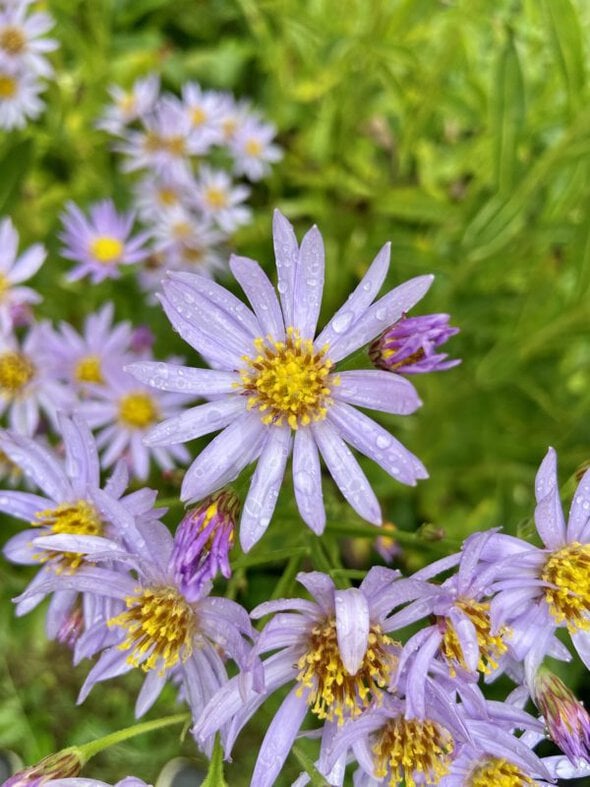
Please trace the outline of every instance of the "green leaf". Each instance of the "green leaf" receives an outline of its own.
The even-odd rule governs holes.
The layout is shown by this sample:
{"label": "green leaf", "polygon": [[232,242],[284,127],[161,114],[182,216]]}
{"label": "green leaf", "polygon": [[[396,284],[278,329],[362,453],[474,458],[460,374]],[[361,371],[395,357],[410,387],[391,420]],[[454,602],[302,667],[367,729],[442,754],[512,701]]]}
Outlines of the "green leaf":
{"label": "green leaf", "polygon": [[17,195],[18,190],[28,171],[31,163],[33,148],[33,140],[29,138],[19,141],[8,149],[0,163],[0,169],[2,172],[2,177],[0,180],[0,213],[5,213],[9,212],[13,201]]}
{"label": "green leaf", "polygon": [[499,192],[504,193],[508,192],[514,183],[517,160],[517,148],[523,126],[525,111],[525,99],[523,78],[519,59],[512,32],[509,30],[505,46],[499,54],[495,78],[495,90],[492,96],[491,107],[492,111],[491,122],[491,130],[494,141],[494,162],[496,186]]}
{"label": "green leaf", "polygon": [[583,38],[576,9],[570,0],[545,0],[545,7],[549,23],[552,42],[567,91],[570,114],[575,114],[582,105],[585,82],[585,58],[583,48]]}
{"label": "green leaf", "polygon": [[227,787],[227,783],[224,778],[223,771],[223,753],[219,738],[218,736],[216,739],[214,748],[207,775],[205,779],[202,783],[202,787]]}

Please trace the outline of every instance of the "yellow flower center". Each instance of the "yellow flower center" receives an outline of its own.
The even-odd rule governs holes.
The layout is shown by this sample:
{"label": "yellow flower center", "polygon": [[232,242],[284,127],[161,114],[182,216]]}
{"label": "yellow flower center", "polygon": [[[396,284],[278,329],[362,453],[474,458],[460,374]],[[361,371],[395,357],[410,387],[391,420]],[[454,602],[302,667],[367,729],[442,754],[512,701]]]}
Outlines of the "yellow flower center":
{"label": "yellow flower center", "polygon": [[80,359],[75,366],[74,374],[76,381],[83,383],[97,383],[99,384],[104,382],[101,371],[101,361],[99,356],[95,355],[90,355]]}
{"label": "yellow flower center", "polygon": [[[489,615],[490,604],[486,602],[481,603],[473,600],[459,600],[455,602],[455,606],[464,612],[475,628],[480,653],[480,657],[477,669],[483,673],[489,673],[498,667],[497,658],[507,651],[507,647],[503,638],[509,632],[505,626],[496,635],[492,636]],[[457,634],[448,618],[439,619],[444,628],[442,651],[449,665],[451,676],[455,676],[455,664],[466,670],[468,669]]]}
{"label": "yellow flower center", "polygon": [[248,156],[257,157],[262,153],[262,144],[258,139],[252,138],[246,141],[245,146],[245,150]]}
{"label": "yellow flower center", "polygon": [[161,187],[158,192],[158,195],[161,203],[166,206],[170,206],[176,204],[178,201],[178,196],[176,192],[171,188]]}
{"label": "yellow flower center", "polygon": [[136,110],[136,99],[133,93],[124,93],[117,101],[117,105],[120,110],[125,114],[130,114]]}
{"label": "yellow flower center", "polygon": [[162,149],[165,145],[163,138],[157,133],[152,131],[148,131],[145,135],[143,142],[145,151],[149,153],[154,153]]}
{"label": "yellow flower center", "polygon": [[228,200],[227,193],[222,189],[214,187],[209,187],[205,192],[205,200],[213,210],[219,210],[228,206]]}
{"label": "yellow flower center", "polygon": [[0,48],[12,56],[20,53],[24,50],[26,43],[26,39],[21,29],[14,26],[7,26],[0,31]]}
{"label": "yellow flower center", "polygon": [[176,135],[170,137],[165,140],[165,147],[172,155],[177,156],[183,156],[186,152],[186,147],[185,138],[181,136]]}
{"label": "yellow flower center", "polygon": [[371,626],[367,649],[361,665],[355,675],[351,675],[343,665],[337,640],[335,619],[328,619],[312,628],[309,638],[308,650],[297,661],[299,686],[298,693],[302,694],[305,688],[311,689],[307,701],[313,713],[321,719],[337,720],[340,725],[347,718],[359,716],[372,700],[379,702],[383,688],[387,686],[396,658],[386,647],[394,642],[382,632],[380,626]]}
{"label": "yellow flower center", "polygon": [[181,251],[182,257],[185,262],[192,265],[199,265],[203,260],[204,256],[204,252],[203,248],[192,246],[184,246]]}
{"label": "yellow flower center", "polygon": [[326,356],[327,346],[318,352],[314,349],[312,341],[301,339],[296,329],[289,327],[285,341],[257,338],[254,343],[259,355],[254,357],[244,356],[247,367],[240,371],[242,388],[248,396],[248,409],[257,408],[262,415],[262,423],[282,426],[285,420],[292,429],[308,425],[313,421],[322,421],[326,416],[328,407],[332,402],[330,395],[332,387],[340,384],[339,376],[329,375],[334,364]]}
{"label": "yellow flower center", "polygon": [[[96,509],[85,500],[81,500],[74,503],[64,503],[53,509],[49,509],[37,512],[35,516],[36,520],[31,523],[33,527],[46,527],[54,534],[83,535],[99,536],[103,534],[104,528],[103,524]],[[53,552],[48,550],[47,552],[37,556],[40,562],[52,561],[55,565],[57,572],[74,573],[86,559],[84,554],[72,552]]]}
{"label": "yellow flower center", "polygon": [[237,126],[237,120],[234,118],[228,118],[222,122],[222,130],[225,138],[227,139],[231,138],[234,134],[236,130]]}
{"label": "yellow flower center", "polygon": [[10,351],[0,354],[0,393],[6,398],[15,398],[35,375],[35,367],[31,361],[24,355],[17,352]]}
{"label": "yellow flower center", "polygon": [[158,407],[153,399],[149,394],[142,392],[132,392],[121,397],[119,404],[119,419],[123,425],[133,428],[144,428],[155,422],[159,417]]}
{"label": "yellow flower center", "polygon": [[[402,783],[407,787],[416,787],[416,783],[429,785],[438,784],[442,777],[448,773],[450,767],[453,742],[451,735],[445,728],[435,722],[428,720],[406,719],[402,716],[397,716],[386,724],[381,730],[373,747],[375,758],[375,775],[377,779],[389,778],[388,785],[394,787]],[[486,786],[497,785],[492,780]],[[420,774],[417,782],[415,773]]]}
{"label": "yellow flower center", "polygon": [[146,672],[158,667],[160,674],[189,658],[193,651],[193,643],[197,626],[196,616],[193,609],[175,587],[151,587],[126,598],[127,610],[107,622],[108,627],[119,626],[127,631],[126,639],[117,647],[122,650],[131,650],[126,661],[134,666],[140,666]]}
{"label": "yellow flower center", "polygon": [[124,247],[122,241],[112,236],[100,236],[91,241],[90,246],[90,251],[94,258],[99,262],[106,265],[114,263],[121,257]]}
{"label": "yellow flower center", "polygon": [[497,758],[490,758],[479,765],[475,768],[468,778],[467,787],[490,787],[491,784],[495,787],[525,787],[525,785],[534,785],[535,783],[530,777],[526,775],[515,765],[503,759]]}
{"label": "yellow flower center", "polygon": [[545,588],[545,598],[549,606],[550,611],[557,623],[565,622],[569,631],[573,633],[579,629],[588,630],[590,626],[590,619],[588,615],[590,608],[590,544],[583,545],[577,542],[573,542],[550,555],[541,573],[541,579],[553,586]]}
{"label": "yellow flower center", "polygon": [[13,98],[17,91],[17,83],[15,79],[10,76],[6,74],[0,74],[0,99],[8,99]]}
{"label": "yellow flower center", "polygon": [[7,277],[0,272],[0,300],[2,300],[7,291],[10,289],[10,283]]}
{"label": "yellow flower center", "polygon": [[197,126],[202,125],[206,121],[207,117],[205,112],[202,107],[194,107],[191,113],[191,118],[193,125]]}

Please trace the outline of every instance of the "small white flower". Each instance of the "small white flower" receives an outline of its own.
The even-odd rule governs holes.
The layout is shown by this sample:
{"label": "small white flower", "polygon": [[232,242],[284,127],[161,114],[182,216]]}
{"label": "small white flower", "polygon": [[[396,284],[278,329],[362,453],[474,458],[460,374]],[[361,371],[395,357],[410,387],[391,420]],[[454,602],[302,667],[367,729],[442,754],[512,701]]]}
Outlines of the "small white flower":
{"label": "small white flower", "polygon": [[0,329],[4,332],[8,332],[14,323],[13,318],[16,308],[25,304],[39,303],[43,299],[37,292],[28,287],[20,286],[22,282],[32,277],[40,268],[46,257],[46,252],[42,244],[34,244],[17,258],[19,238],[18,234],[10,218],[6,218],[0,221]]}

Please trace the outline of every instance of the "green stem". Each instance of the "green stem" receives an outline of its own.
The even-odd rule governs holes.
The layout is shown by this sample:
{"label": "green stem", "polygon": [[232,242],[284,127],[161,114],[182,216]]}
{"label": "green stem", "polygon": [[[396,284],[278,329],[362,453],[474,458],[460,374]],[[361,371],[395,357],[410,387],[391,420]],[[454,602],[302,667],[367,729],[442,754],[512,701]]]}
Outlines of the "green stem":
{"label": "green stem", "polygon": [[77,748],[84,762],[85,762],[103,750],[138,735],[165,727],[185,722],[190,719],[190,713],[183,713],[145,722],[123,729],[82,745]]}

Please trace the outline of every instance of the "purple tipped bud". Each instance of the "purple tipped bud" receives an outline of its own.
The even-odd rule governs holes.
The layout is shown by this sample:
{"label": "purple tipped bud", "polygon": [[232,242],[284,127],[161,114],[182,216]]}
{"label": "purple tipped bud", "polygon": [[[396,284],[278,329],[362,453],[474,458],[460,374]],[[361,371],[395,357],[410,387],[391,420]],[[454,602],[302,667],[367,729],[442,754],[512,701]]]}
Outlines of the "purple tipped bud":
{"label": "purple tipped bud", "polygon": [[150,328],[146,325],[140,325],[132,333],[130,341],[130,349],[134,352],[140,354],[146,353],[152,349],[155,339],[154,335]]}
{"label": "purple tipped bud", "polygon": [[436,348],[458,332],[458,328],[449,326],[449,314],[432,314],[414,317],[403,316],[400,320],[390,327],[370,345],[369,355],[374,365],[382,369],[403,374],[412,374],[446,370],[459,364],[460,360],[447,360],[448,354],[435,352]]}
{"label": "purple tipped bud", "polygon": [[239,514],[240,504],[238,498],[232,491],[224,490],[207,498],[186,514],[176,531],[170,563],[171,570],[175,573],[180,588],[189,602],[200,598],[203,587],[220,572],[226,578],[231,577],[231,568],[229,562],[229,553],[234,543],[236,522]]}
{"label": "purple tipped bud", "polygon": [[574,766],[579,766],[583,762],[590,763],[590,716],[581,703],[559,677],[546,668],[542,666],[536,673],[533,690],[533,698],[539,710],[543,716],[550,736],[568,758]]}
{"label": "purple tipped bud", "polygon": [[84,762],[78,749],[72,747],[43,758],[40,762],[15,774],[3,783],[2,787],[38,787],[50,781],[60,778],[75,777],[80,774]]}
{"label": "purple tipped bud", "polygon": [[83,629],[84,621],[84,617],[82,607],[77,603],[70,611],[61,624],[57,633],[57,640],[71,649],[73,649]]}
{"label": "purple tipped bud", "polygon": [[382,527],[383,534],[377,537],[375,541],[375,549],[385,562],[389,564],[393,562],[394,559],[402,554],[402,549],[395,537],[396,525],[390,522],[385,522]]}

